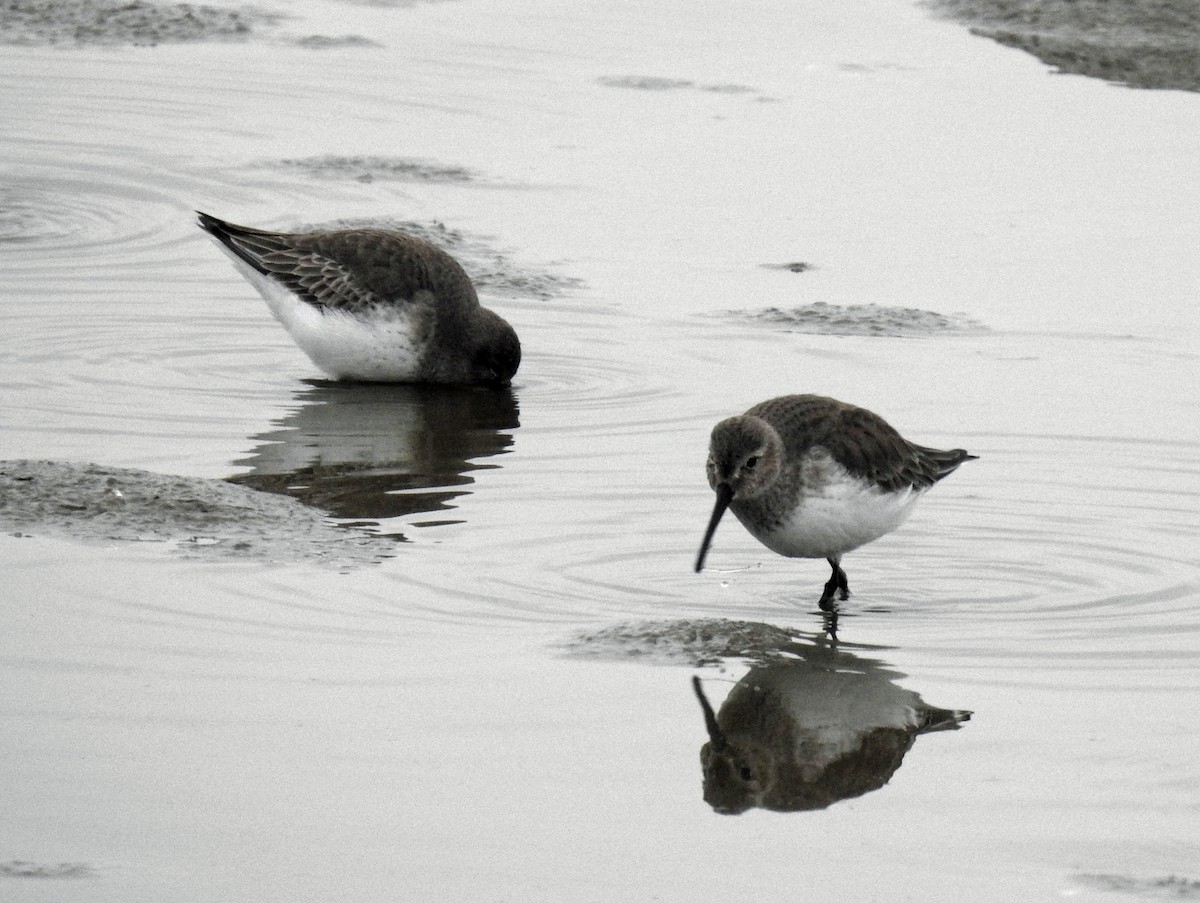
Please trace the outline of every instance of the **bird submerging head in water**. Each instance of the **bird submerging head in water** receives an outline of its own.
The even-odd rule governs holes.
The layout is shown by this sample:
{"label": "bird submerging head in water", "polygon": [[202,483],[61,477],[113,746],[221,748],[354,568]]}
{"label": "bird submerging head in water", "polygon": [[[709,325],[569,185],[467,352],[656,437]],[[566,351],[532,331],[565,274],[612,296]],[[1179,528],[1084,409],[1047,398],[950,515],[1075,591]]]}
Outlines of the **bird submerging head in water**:
{"label": "bird submerging head in water", "polygon": [[199,225],[215,238],[240,271],[265,299],[271,311],[314,363],[334,379],[376,382],[455,384],[508,384],[518,368],[522,354],[516,332],[503,318],[480,305],[474,287],[464,270],[449,254],[423,239],[399,231],[371,228],[298,232],[273,232],[236,225],[199,212]]}

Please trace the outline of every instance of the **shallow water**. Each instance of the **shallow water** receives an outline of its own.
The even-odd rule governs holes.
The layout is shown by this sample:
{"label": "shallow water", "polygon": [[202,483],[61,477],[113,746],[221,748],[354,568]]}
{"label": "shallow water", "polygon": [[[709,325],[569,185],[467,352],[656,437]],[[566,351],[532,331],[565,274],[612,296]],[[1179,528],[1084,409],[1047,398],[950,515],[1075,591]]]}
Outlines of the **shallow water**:
{"label": "shallow water", "polygon": [[[1200,314],[1200,186],[1194,152],[1200,101],[1185,92],[1140,92],[1064,75],[907,6],[873,1],[850,20],[824,6],[633,7],[487,3],[372,4],[309,0],[240,42],[4,48],[0,62],[0,300],[0,458],[74,461],[236,482],[319,504],[350,531],[386,533],[388,553],[337,566],[290,557],[177,554],[182,544],[21,522],[1,535],[0,731],[0,900],[690,900],[705,896],[960,900],[1200,898],[1200,743],[1190,723],[1200,692]],[[256,226],[368,221],[413,223],[454,252],[523,339],[525,360],[510,393],[329,385],[192,221],[194,208]],[[721,525],[703,575],[690,570],[711,502],[702,467],[711,423],[774,394],[819,391],[873,408],[914,440],[980,455],[932,491],[903,529],[846,557],[851,586],[833,664],[816,603],[826,566],[772,557],[732,521]],[[689,681],[698,672],[715,709],[757,667],[785,668],[781,686],[803,685],[788,657],[831,696],[840,673],[873,676],[851,713],[913,703],[974,712],[959,729],[917,736],[884,786],[812,811],[718,816],[702,797],[703,718]],[[793,692],[780,725],[816,719]]]}

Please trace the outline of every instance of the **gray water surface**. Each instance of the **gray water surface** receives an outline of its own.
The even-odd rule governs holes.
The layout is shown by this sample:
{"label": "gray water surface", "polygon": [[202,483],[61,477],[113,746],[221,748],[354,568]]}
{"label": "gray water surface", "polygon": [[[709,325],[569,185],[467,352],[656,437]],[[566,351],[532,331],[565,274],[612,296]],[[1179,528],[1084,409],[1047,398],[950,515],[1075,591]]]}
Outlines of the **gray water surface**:
{"label": "gray water surface", "polygon": [[[11,483],[0,505],[0,786],[0,900],[43,901],[908,899],[959,901],[1200,898],[1200,742],[1191,722],[1200,696],[1200,304],[1196,94],[1137,91],[1067,75],[906,5],[872,1],[850,13],[821,4],[619,6],[304,0],[179,36],[165,19],[97,41],[27,30],[0,55],[0,470]],[[525,360],[511,390],[497,393],[328,384],[193,222],[195,209],[260,227],[401,222],[448,247],[522,339]],[[826,565],[774,557],[731,521],[718,532],[704,573],[690,571],[712,500],[702,470],[711,424],[775,394],[824,392],[876,410],[914,441],[980,455],[929,494],[901,530],[845,557],[852,589],[832,645],[816,605]],[[807,808],[759,791],[741,815],[722,816],[705,800],[704,721],[691,676],[771,773],[858,791]],[[936,712],[970,713],[954,730],[928,731]]]}

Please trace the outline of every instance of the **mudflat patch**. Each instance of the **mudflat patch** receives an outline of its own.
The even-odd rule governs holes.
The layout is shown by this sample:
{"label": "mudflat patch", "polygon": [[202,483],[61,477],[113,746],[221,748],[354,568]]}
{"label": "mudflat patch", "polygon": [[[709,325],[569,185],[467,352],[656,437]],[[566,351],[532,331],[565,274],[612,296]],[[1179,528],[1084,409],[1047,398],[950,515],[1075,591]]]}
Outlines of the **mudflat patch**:
{"label": "mudflat patch", "polygon": [[275,166],[300,173],[314,179],[333,181],[354,181],[366,183],[378,181],[392,181],[434,183],[461,183],[475,181],[478,177],[466,168],[422,160],[372,155],[337,155],[330,154],[301,158],[280,160]]}
{"label": "mudflat patch", "polygon": [[360,35],[352,34],[337,36],[331,36],[315,34],[295,39],[294,43],[302,47],[315,50],[333,50],[347,48],[360,48],[365,47],[374,48],[383,47],[380,43]]}
{"label": "mudflat patch", "polygon": [[822,302],[785,309],[773,307],[755,311],[728,311],[727,316],[789,332],[827,335],[911,337],[953,334],[973,334],[987,332],[983,325],[961,314],[945,314],[921,309],[870,304],[854,305],[839,305]]}
{"label": "mudflat patch", "polygon": [[30,45],[56,44],[79,45],[154,45],[163,43],[247,38],[257,26],[275,23],[280,17],[248,8],[234,9],[187,3],[159,4],[138,0],[5,0],[0,5],[0,43]]}
{"label": "mudflat patch", "polygon": [[395,554],[395,539],[336,525],[320,512],[285,496],[260,492],[219,480],[178,476],[95,464],[52,461],[15,460],[0,462],[0,529],[20,535],[46,535],[86,542],[159,542],[186,556],[279,561],[306,561],[339,567],[375,563]]}
{"label": "mudflat patch", "polygon": [[619,75],[598,77],[597,83],[605,87],[652,92],[666,92],[682,90],[691,90],[719,94],[742,95],[753,95],[760,100],[772,100],[753,87],[739,83],[727,82],[699,83],[690,80],[648,75]]}
{"label": "mudflat patch", "polygon": [[648,664],[700,666],[720,664],[733,659],[757,661],[769,660],[794,650],[804,638],[800,633],[764,623],[718,619],[696,619],[692,620],[655,620],[621,623],[576,634],[564,644],[563,649],[569,657],[621,660],[635,659]]}
{"label": "mudflat patch", "polygon": [[1125,899],[1151,899],[1185,901],[1200,900],[1200,881],[1181,876],[1171,875],[1155,877],[1144,877],[1116,874],[1082,874],[1075,877],[1075,882],[1083,888],[1090,890],[1106,891]]}
{"label": "mudflat patch", "polygon": [[61,863],[45,863],[21,860],[12,860],[0,863],[0,877],[32,879],[80,879],[96,877],[95,869],[84,863],[65,862]]}
{"label": "mudflat patch", "polygon": [[802,261],[793,261],[782,263],[767,263],[759,265],[766,269],[772,269],[785,271],[795,273],[803,273],[814,269],[813,265]]}
{"label": "mudflat patch", "polygon": [[982,0],[927,0],[927,6],[939,15],[967,24],[972,32],[1029,53],[1061,72],[1084,75],[1134,87],[1200,91],[1200,3],[1162,0]]}

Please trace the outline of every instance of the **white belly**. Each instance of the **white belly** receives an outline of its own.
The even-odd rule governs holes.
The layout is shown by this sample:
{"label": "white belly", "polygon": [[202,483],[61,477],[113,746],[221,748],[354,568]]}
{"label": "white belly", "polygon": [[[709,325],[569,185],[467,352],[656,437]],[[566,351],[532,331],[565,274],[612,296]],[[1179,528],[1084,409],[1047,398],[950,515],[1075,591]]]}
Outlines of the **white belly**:
{"label": "white belly", "polygon": [[287,330],[297,344],[319,368],[335,379],[352,379],[368,381],[403,382],[417,377],[425,349],[420,341],[418,318],[415,314],[396,307],[380,309],[369,318],[360,315],[332,310],[319,310],[267,277],[230,255],[241,271],[265,299],[272,313]]}
{"label": "white belly", "polygon": [[373,381],[400,382],[410,380],[418,374],[422,358],[422,349],[414,339],[414,329],[410,318],[396,314],[368,319],[353,314],[336,311],[322,312],[297,299],[291,318],[283,322],[297,344],[317,366],[334,378]]}
{"label": "white belly", "polygon": [[865,482],[849,478],[829,483],[818,492],[807,495],[781,526],[771,532],[751,532],[767,547],[778,554],[789,557],[822,558],[836,557],[887,534],[901,525],[910,513],[921,493],[910,489],[894,493],[882,492]]}

